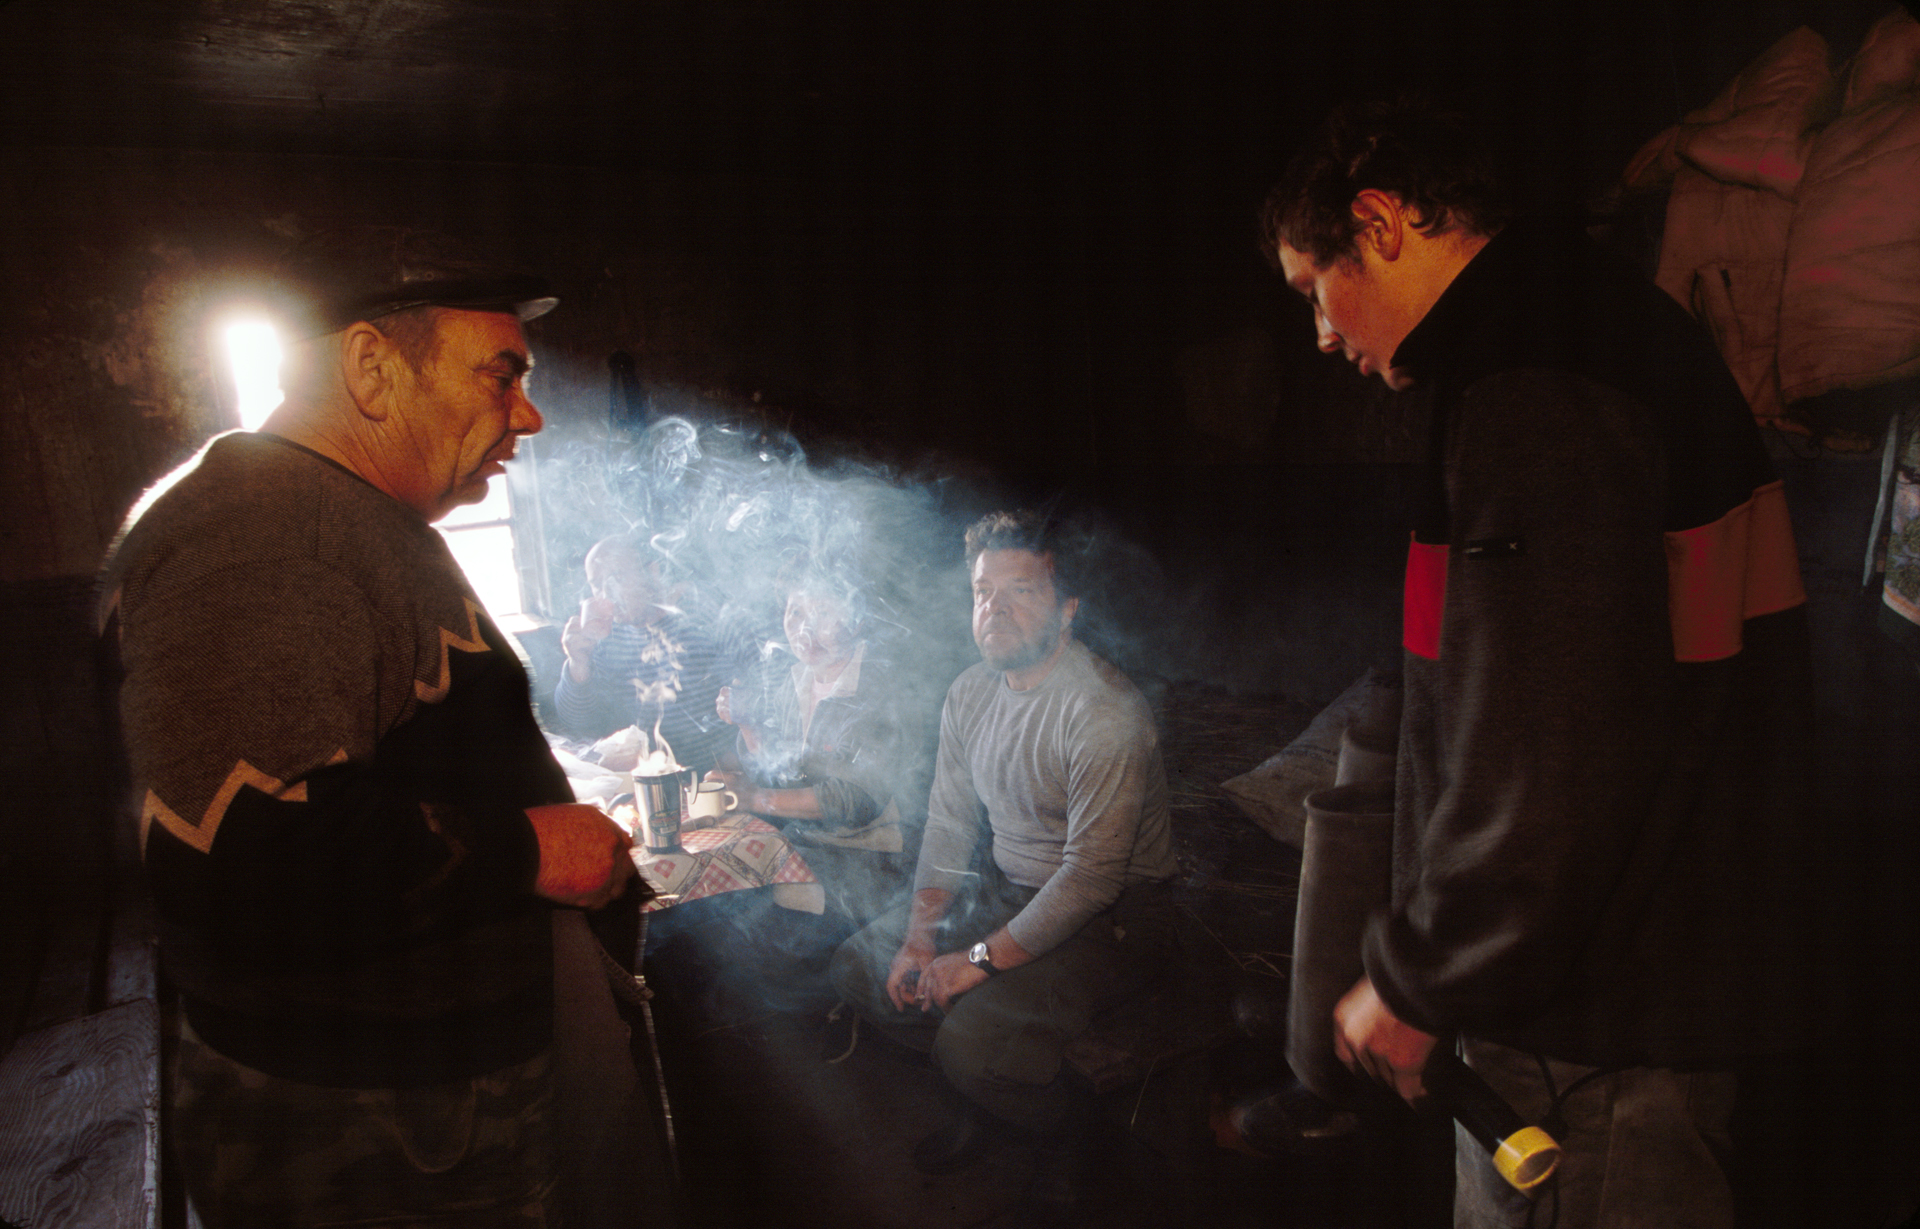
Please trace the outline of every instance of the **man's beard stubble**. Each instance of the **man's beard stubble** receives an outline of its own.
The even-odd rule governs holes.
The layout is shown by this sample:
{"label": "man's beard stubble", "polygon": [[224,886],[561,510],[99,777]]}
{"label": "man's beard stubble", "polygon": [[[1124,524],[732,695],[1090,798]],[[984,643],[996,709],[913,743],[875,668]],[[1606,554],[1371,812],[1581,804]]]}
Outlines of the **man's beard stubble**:
{"label": "man's beard stubble", "polygon": [[1002,672],[1025,670],[1045,660],[1059,642],[1064,626],[1059,607],[1057,606],[1033,638],[1025,639],[1011,652],[999,654],[990,653],[984,646],[977,644],[981,651],[983,660],[992,669]]}

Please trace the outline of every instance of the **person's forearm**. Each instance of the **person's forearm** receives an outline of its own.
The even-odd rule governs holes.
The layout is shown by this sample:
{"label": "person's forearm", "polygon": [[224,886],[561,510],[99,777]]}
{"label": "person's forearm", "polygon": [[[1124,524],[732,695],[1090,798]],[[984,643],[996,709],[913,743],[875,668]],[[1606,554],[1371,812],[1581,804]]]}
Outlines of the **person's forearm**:
{"label": "person's forearm", "polygon": [[1120,860],[1089,866],[1078,859],[1070,859],[1042,885],[1031,900],[1007,924],[1007,929],[1030,951],[1041,954],[1054,948],[1104,910],[1112,906],[1124,889],[1126,864]]}
{"label": "person's forearm", "polygon": [[1035,954],[1022,947],[1003,926],[987,937],[988,959],[995,969],[1003,971],[1027,963],[1036,958]]}
{"label": "person's forearm", "polygon": [[950,894],[966,885],[976,873],[970,868],[973,852],[980,841],[984,820],[966,816],[957,817],[935,811],[930,814],[924,831],[921,852],[915,875],[915,890],[939,889]]}
{"label": "person's forearm", "polygon": [[[207,917],[239,947],[296,968],[370,957],[388,944],[390,932],[366,924],[369,917],[402,917],[421,934],[440,928],[471,929],[520,911],[539,874],[539,846],[525,813],[504,804],[436,804],[430,807],[349,764],[321,770],[332,778],[322,797],[294,803],[253,790],[241,790],[223,815],[222,831],[242,834],[235,850],[251,850],[203,901]],[[270,843],[251,834],[272,830]],[[464,851],[449,860],[449,849]]]}
{"label": "person's forearm", "polygon": [[569,656],[563,659],[563,669],[555,689],[555,701],[564,708],[583,708],[595,702],[590,658]]}
{"label": "person's forearm", "polygon": [[815,789],[811,787],[787,788],[770,788],[750,787],[742,790],[741,809],[757,814],[798,819],[820,819],[823,815]]}
{"label": "person's forearm", "polygon": [[914,894],[906,939],[906,946],[923,945],[931,948],[935,929],[950,909],[954,893],[939,888],[924,888]]}

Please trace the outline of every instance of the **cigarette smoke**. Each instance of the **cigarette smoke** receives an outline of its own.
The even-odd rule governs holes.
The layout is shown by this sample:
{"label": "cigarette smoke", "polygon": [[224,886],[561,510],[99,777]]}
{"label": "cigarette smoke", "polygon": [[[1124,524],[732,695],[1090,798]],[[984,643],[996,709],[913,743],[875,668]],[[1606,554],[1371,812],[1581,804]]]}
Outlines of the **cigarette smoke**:
{"label": "cigarette smoke", "polygon": [[[790,434],[750,421],[702,421],[676,415],[659,418],[635,434],[574,438],[542,450],[539,479],[553,589],[558,598],[580,592],[585,553],[603,537],[628,536],[643,539],[663,571],[665,603],[711,640],[718,650],[720,676],[735,689],[735,712],[754,710],[756,691],[783,681],[793,660],[781,628],[781,610],[790,587],[822,588],[843,604],[872,656],[887,658],[911,693],[906,702],[933,726],[946,686],[975,656],[967,626],[967,587],[961,560],[960,533],[973,510],[942,507],[945,483],[912,480],[885,466],[849,459],[813,460]],[[642,695],[642,702],[671,703],[680,681],[673,677]],[[711,713],[695,715],[709,727],[720,724]]]}

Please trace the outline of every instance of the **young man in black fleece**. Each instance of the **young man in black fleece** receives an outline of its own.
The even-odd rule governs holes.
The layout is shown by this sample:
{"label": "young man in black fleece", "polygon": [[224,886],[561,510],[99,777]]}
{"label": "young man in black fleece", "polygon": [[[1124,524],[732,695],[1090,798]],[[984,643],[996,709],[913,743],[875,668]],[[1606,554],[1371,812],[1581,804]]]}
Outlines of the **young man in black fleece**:
{"label": "young man in black fleece", "polygon": [[[1571,227],[1511,217],[1497,179],[1466,121],[1420,102],[1357,105],[1337,111],[1267,200],[1263,231],[1268,258],[1313,308],[1319,344],[1396,388],[1427,385],[1437,408],[1430,499],[1410,541],[1405,590],[1405,677],[1391,906],[1368,927],[1363,977],[1336,1007],[1336,1049],[1347,1064],[1415,1100],[1433,1047],[1454,1047],[1531,1122],[1555,1112],[1568,1151],[1552,1192],[1560,1227],[1731,1224],[1726,1143],[1736,1063],[1803,1040],[1802,795],[1809,705],[1804,600],[1783,492],[1741,394],[1704,332],[1668,297]],[[1457,1225],[1523,1225],[1531,1212],[1463,1133],[1458,1158]]]}

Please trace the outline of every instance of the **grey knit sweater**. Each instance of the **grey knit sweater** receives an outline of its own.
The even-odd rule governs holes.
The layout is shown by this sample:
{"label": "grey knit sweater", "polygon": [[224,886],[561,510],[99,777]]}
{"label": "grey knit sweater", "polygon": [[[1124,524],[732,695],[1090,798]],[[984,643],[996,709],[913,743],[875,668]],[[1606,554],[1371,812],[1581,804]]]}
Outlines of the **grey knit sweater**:
{"label": "grey knit sweater", "polygon": [[523,808],[572,798],[531,714],[525,675],[434,530],[415,513],[329,460],[268,434],[233,433],[216,439],[131,520],[104,573],[103,618],[117,622],[124,734],[140,808],[142,849],[160,915],[163,955],[197,1034],[229,1057],[281,1077],[350,1088],[417,1085],[478,1073],[530,1058],[551,1040],[551,962],[547,906],[531,893],[539,852]]}

